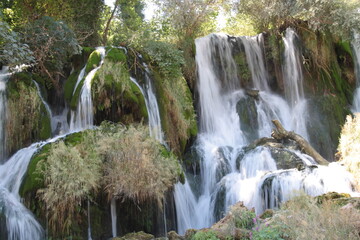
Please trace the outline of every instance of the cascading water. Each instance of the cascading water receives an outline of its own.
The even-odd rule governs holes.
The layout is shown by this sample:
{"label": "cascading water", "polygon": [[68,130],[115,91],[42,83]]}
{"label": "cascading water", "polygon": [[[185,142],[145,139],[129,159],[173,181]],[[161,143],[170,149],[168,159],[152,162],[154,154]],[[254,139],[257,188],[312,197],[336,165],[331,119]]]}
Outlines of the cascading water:
{"label": "cascading water", "polygon": [[158,104],[157,101],[152,84],[152,80],[150,77],[150,73],[148,68],[146,64],[143,64],[145,70],[144,75],[144,85],[143,87],[139,84],[135,78],[131,77],[130,78],[130,79],[133,83],[137,85],[144,97],[149,120],[150,136],[154,137],[157,140],[162,144],[166,144],[165,143],[161,126],[161,122]]}
{"label": "cascading water", "polygon": [[263,36],[264,35],[260,34],[252,37],[246,36],[240,38],[245,48],[246,57],[249,68],[252,75],[253,87],[258,90],[265,91],[270,91],[268,83],[268,78],[263,55]]}
{"label": "cascading water", "polygon": [[21,202],[19,191],[23,178],[27,170],[28,166],[33,154],[41,148],[47,143],[54,142],[62,136],[60,136],[47,141],[35,143],[28,147],[20,150],[16,153],[5,163],[0,166],[0,213],[5,216],[6,222],[7,235],[9,240],[39,240],[44,239],[44,232],[42,227],[36,220],[33,215]]}
{"label": "cascading water", "polygon": [[[243,150],[249,142],[242,133],[241,128],[242,121],[236,111],[238,101],[247,97],[240,87],[240,79],[234,79],[230,72],[236,73],[236,68],[232,68],[233,58],[231,49],[234,44],[234,37],[213,34],[196,40],[196,58],[198,77],[200,132],[194,147],[200,159],[199,176],[194,176],[195,173],[186,173],[186,184],[176,184],[174,193],[178,224],[178,233],[183,234],[187,229],[208,227],[221,217],[227,211],[228,207],[239,201],[243,201],[248,208],[254,207],[257,214],[270,207],[278,207],[280,202],[285,201],[292,197],[297,191],[302,190],[311,195],[317,195],[330,191],[338,191],[352,193],[351,175],[334,162],[329,167],[317,166],[310,157],[299,152],[292,152],[304,166],[304,170],[292,169],[280,169],[269,148],[261,146],[251,150]],[[271,119],[279,119],[286,128],[302,134],[306,133],[306,125],[298,123],[301,114],[296,109],[299,105],[306,110],[306,104],[302,88],[301,66],[299,62],[299,56],[294,44],[295,33],[291,30],[287,30],[284,40],[285,46],[285,63],[283,69],[288,82],[286,87],[287,101],[271,92],[267,84],[267,74],[262,54],[260,37],[256,38],[240,38],[244,45],[250,70],[252,74],[253,86],[260,90],[259,94],[255,101],[258,137],[269,136],[272,128]],[[297,90],[293,92],[290,88],[294,85]],[[292,119],[293,113],[297,119]]]}
{"label": "cascading water", "polygon": [[[91,82],[95,74],[100,68],[103,63],[105,56],[105,47],[98,47],[95,51],[99,51],[101,56],[101,60],[99,66],[93,69],[86,75],[82,89],[80,94],[79,101],[77,106],[77,110],[71,112],[70,129],[71,132],[78,131],[90,128],[93,126],[93,107],[91,93]],[[81,70],[76,85],[77,87],[85,74]]]}
{"label": "cascading water", "polygon": [[354,34],[354,39],[352,43],[352,47],[354,55],[355,67],[355,73],[357,81],[357,87],[354,93],[353,107],[352,110],[354,112],[360,112],[360,34]]}
{"label": "cascading water", "polygon": [[285,46],[283,71],[284,79],[285,96],[290,106],[291,110],[291,129],[303,136],[305,139],[309,139],[306,126],[306,123],[308,116],[307,100],[304,98],[303,83],[303,77],[299,49],[296,48],[295,42],[297,38],[295,31],[290,28],[288,28],[284,37],[283,40]]}
{"label": "cascading water", "polygon": [[5,133],[4,128],[5,130],[6,112],[6,83],[8,76],[8,69],[7,67],[3,67],[3,68],[0,72],[0,163],[4,163],[6,154],[5,147]]}

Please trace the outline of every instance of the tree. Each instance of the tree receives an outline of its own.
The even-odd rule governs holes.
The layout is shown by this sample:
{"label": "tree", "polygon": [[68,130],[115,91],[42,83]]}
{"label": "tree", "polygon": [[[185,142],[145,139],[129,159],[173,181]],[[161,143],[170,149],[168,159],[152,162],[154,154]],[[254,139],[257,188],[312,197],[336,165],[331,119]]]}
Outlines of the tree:
{"label": "tree", "polygon": [[83,44],[90,45],[99,45],[99,38],[98,33],[101,26],[100,18],[104,5],[104,0],[14,0],[13,9],[18,21],[17,25],[23,26],[28,24],[45,16],[51,17],[58,21],[62,21],[68,25],[74,32],[78,41]]}
{"label": "tree", "polygon": [[110,36],[112,43],[116,45],[120,45],[125,43],[129,45],[130,44],[141,41],[141,37],[145,31],[144,22],[144,17],[143,10],[145,6],[143,0],[115,0],[114,7],[109,16],[106,23],[103,33],[102,41],[103,45],[106,45]]}
{"label": "tree", "polygon": [[12,67],[23,64],[30,64],[34,62],[34,58],[32,52],[27,44],[22,43],[19,34],[12,30],[8,24],[0,19],[0,63]]}
{"label": "tree", "polygon": [[225,4],[225,0],[155,0],[160,9],[159,17],[163,19],[161,22],[170,24],[173,30],[174,35],[178,38],[179,41],[185,41],[183,40],[189,38],[193,39],[203,34],[209,33],[215,29],[216,23],[216,17],[220,8],[222,4]]}
{"label": "tree", "polygon": [[237,5],[238,12],[250,18],[254,23],[256,29],[260,32],[265,30],[278,28],[284,24],[296,24],[296,22],[300,20],[308,23],[309,27],[314,30],[329,31],[334,34],[343,37],[343,39],[351,39],[353,31],[360,32],[360,2],[352,0],[276,0],[260,0],[256,1],[250,0],[241,0]]}
{"label": "tree", "polygon": [[25,42],[29,45],[34,54],[36,62],[37,70],[44,76],[48,77],[57,88],[64,66],[70,57],[81,52],[81,49],[72,30],[67,25],[60,21],[56,21],[50,17],[42,17],[27,26],[24,38]]}

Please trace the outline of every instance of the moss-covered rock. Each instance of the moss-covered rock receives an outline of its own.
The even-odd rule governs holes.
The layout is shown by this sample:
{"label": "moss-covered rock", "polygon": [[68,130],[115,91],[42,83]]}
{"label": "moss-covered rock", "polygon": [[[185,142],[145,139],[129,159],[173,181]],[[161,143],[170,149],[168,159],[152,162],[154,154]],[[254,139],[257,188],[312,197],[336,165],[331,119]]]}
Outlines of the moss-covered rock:
{"label": "moss-covered rock", "polygon": [[50,117],[45,107],[40,98],[36,87],[32,80],[32,74],[22,72],[14,74],[8,82],[7,87],[7,109],[8,107],[6,126],[6,142],[8,154],[10,155],[19,149],[31,144],[32,143],[40,140],[44,140],[51,137],[51,126]]}
{"label": "moss-covered rock", "polygon": [[90,54],[90,55],[86,65],[85,72],[88,73],[92,70],[98,66],[101,60],[101,56],[100,51],[96,50],[94,51]]}
{"label": "moss-covered rock", "polygon": [[142,231],[138,232],[125,234],[127,235],[122,236],[124,237],[118,237],[112,239],[114,240],[150,240],[154,239],[154,236],[151,234],[146,233]]}
{"label": "moss-covered rock", "polygon": [[92,83],[92,95],[94,107],[95,120],[95,124],[99,124],[104,120],[109,120],[115,122],[121,122],[127,124],[135,122],[139,122],[144,119],[147,119],[147,111],[144,97],[139,89],[130,79],[130,75],[126,60],[126,57],[122,49],[112,49],[108,52],[110,53],[110,58],[106,58],[103,65],[96,74]]}
{"label": "moss-covered rock", "polygon": [[333,161],[334,157],[339,141],[340,134],[341,130],[341,126],[345,123],[345,119],[349,113],[347,102],[343,99],[334,95],[327,94],[325,95],[314,97],[309,100],[309,115],[311,116],[311,120],[308,124],[308,132],[313,133],[310,136],[310,142],[313,146],[322,156],[331,161]]}
{"label": "moss-covered rock", "polygon": [[[159,197],[161,200],[151,197],[147,198],[143,197],[135,200],[131,197],[140,193],[129,192],[129,196],[125,195],[120,199],[116,200],[118,220],[118,234],[124,234],[134,231],[146,231],[158,236],[164,235],[164,208],[168,230],[175,230],[175,210],[172,186],[180,173],[180,167],[174,155],[163,147],[156,143],[160,147],[158,157],[153,161],[158,161],[162,155],[162,167],[157,168],[168,171],[159,171],[155,178],[161,180],[155,184],[167,183],[162,191],[163,197]],[[83,158],[89,159],[97,156],[101,159],[104,169],[110,160],[110,156],[119,156],[122,154],[128,154],[120,151],[125,144],[119,144],[120,139],[125,136],[126,127],[119,125],[115,125],[108,123],[103,125],[97,130],[88,130],[69,135],[59,141],[64,143],[69,152],[75,151]],[[24,203],[36,216],[43,225],[49,224],[47,222],[51,217],[51,210],[46,210],[45,203],[39,190],[45,191],[47,187],[43,171],[50,155],[53,154],[53,148],[57,148],[58,142],[46,145],[32,157],[19,194],[24,198]],[[100,191],[92,191],[89,196],[90,202],[90,214],[91,221],[92,237],[96,239],[108,239],[111,235],[110,201],[106,190]],[[75,208],[76,212],[74,215],[77,219],[69,219],[72,223],[67,233],[52,227],[49,230],[49,235],[56,239],[63,239],[70,235],[75,239],[84,239],[87,235],[87,203],[85,199]],[[129,168],[120,174],[123,181],[132,177],[125,174],[132,167],[138,169],[136,166],[128,165]],[[148,128],[141,128],[144,135],[148,135]],[[92,153],[88,149],[102,151],[102,154],[96,153]],[[136,146],[134,151],[136,151],[137,144],[132,144],[127,148]],[[134,139],[135,135],[132,134],[127,138]],[[138,181],[139,178],[135,177],[132,181]],[[150,189],[155,191],[154,184]],[[153,195],[146,195],[145,190],[141,193],[147,196]],[[114,151],[118,151],[113,155],[110,154]],[[112,146],[121,146],[116,149]],[[145,177],[150,174],[142,174]],[[137,184],[129,182],[135,186]],[[129,188],[135,191],[139,191],[135,189]],[[108,179],[113,176],[107,176]],[[51,223],[56,224],[56,221]]]}
{"label": "moss-covered rock", "polygon": [[195,112],[192,98],[190,90],[186,83],[185,79],[181,76],[172,79],[168,79],[160,73],[158,69],[154,68],[152,72],[160,112],[160,116],[163,130],[164,131],[166,140],[173,151],[178,155],[182,155],[188,143],[190,143],[192,138],[196,136],[198,132]]}

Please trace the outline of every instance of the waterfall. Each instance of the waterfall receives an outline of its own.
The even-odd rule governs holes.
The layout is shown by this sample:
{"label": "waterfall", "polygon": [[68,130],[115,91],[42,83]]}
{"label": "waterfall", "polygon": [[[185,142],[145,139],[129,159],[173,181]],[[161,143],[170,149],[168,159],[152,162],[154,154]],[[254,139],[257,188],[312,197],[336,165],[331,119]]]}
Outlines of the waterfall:
{"label": "waterfall", "polygon": [[[231,205],[242,200],[247,208],[254,208],[258,215],[269,207],[274,208],[279,207],[279,203],[287,200],[296,195],[298,191],[302,190],[313,196],[325,193],[329,191],[338,191],[353,194],[351,176],[343,167],[336,164],[331,164],[327,167],[317,166],[312,158],[299,152],[293,152],[305,166],[305,170],[279,168],[269,147],[260,147],[250,150],[243,149],[250,142],[241,130],[242,121],[236,111],[237,103],[245,98],[253,98],[255,108],[257,124],[256,129],[258,137],[269,137],[272,128],[271,119],[279,119],[286,128],[307,136],[306,125],[306,117],[301,116],[308,111],[302,88],[302,77],[300,61],[298,50],[295,46],[295,40],[296,34],[291,30],[287,30],[284,39],[286,60],[283,68],[285,80],[285,96],[280,96],[272,93],[268,85],[261,40],[261,36],[237,38],[213,34],[196,40],[196,59],[198,78],[200,131],[194,147],[200,159],[199,176],[194,173],[186,173],[186,184],[176,183],[174,196],[175,200],[178,226],[178,232],[183,235],[187,229],[194,228],[198,229],[208,227],[221,218]],[[260,90],[257,97],[251,97],[246,95],[244,90],[240,88],[240,80],[228,71],[237,71],[232,65],[234,61],[232,51],[234,45],[234,39],[239,39],[244,45],[248,65],[252,74],[252,86]]]}
{"label": "waterfall", "polygon": [[260,34],[252,37],[246,36],[240,38],[245,48],[246,57],[247,61],[252,77],[253,83],[253,87],[258,90],[269,91],[270,89],[268,85],[268,78],[264,60],[263,51],[263,36],[264,35]]}
{"label": "waterfall", "polygon": [[131,77],[130,78],[130,79],[140,90],[144,97],[146,107],[149,119],[149,122],[150,136],[155,138],[157,140],[162,144],[166,144],[165,143],[161,126],[161,122],[158,104],[157,101],[152,84],[152,80],[150,77],[150,73],[148,68],[146,64],[144,64],[145,71],[144,74],[144,82],[145,80],[144,87],[143,87],[139,84],[135,78]]}
{"label": "waterfall", "polygon": [[355,74],[357,81],[357,87],[354,93],[353,105],[352,112],[360,112],[360,34],[354,34],[354,39],[352,42],[352,46],[354,58],[355,68]]}
{"label": "waterfall", "polygon": [[0,163],[4,163],[6,155],[6,151],[5,146],[6,146],[5,141],[5,131],[6,111],[6,83],[8,76],[8,67],[3,67],[3,68],[0,72]]}
{"label": "waterfall", "polygon": [[297,39],[297,35],[293,29],[288,28],[284,37],[283,40],[285,46],[284,59],[283,72],[284,78],[285,96],[290,106],[292,119],[291,120],[291,129],[303,136],[305,139],[309,139],[308,134],[306,128],[306,123],[308,116],[307,102],[304,97],[303,84],[303,77],[301,64],[300,59],[301,61],[299,50],[294,43]]}
{"label": "waterfall", "polygon": [[116,203],[116,199],[114,198],[112,198],[110,207],[111,209],[111,216],[112,230],[112,234],[114,238],[117,237],[117,218]]}
{"label": "waterfall", "polygon": [[28,147],[20,150],[16,153],[6,162],[0,166],[0,212],[6,217],[6,227],[9,240],[39,240],[44,239],[44,231],[41,226],[36,220],[33,215],[21,202],[19,191],[23,178],[27,170],[30,161],[34,153],[43,147],[46,143],[54,142],[58,139],[64,136],[60,136],[44,142],[34,143]]}
{"label": "waterfall", "polygon": [[[85,77],[83,86],[80,93],[79,100],[76,111],[71,111],[70,130],[71,132],[78,131],[90,128],[93,126],[93,108],[91,92],[91,86],[92,80],[96,72],[99,70],[103,63],[105,56],[105,47],[99,47],[95,50],[100,52],[101,56],[101,60],[99,66],[91,70]],[[84,77],[80,75],[85,75],[83,69],[79,75],[76,85],[76,88]]]}
{"label": "waterfall", "polygon": [[33,79],[33,83],[34,83],[36,87],[38,92],[38,96],[39,96],[41,100],[44,105],[47,112],[50,118],[51,122],[51,127],[53,133],[55,129],[55,126],[53,124],[52,118],[53,120],[53,115],[50,107],[46,101],[44,99],[41,93],[41,90],[39,84],[35,81]]}

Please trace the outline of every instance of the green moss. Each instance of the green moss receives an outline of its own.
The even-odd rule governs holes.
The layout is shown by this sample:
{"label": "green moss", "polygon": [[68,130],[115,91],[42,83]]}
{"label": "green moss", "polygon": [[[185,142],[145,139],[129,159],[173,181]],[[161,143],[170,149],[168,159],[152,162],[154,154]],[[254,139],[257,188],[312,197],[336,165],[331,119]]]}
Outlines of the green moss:
{"label": "green moss", "polygon": [[113,62],[124,62],[124,64],[127,60],[126,54],[125,53],[123,49],[115,48],[111,48],[107,53],[106,57],[104,58],[106,59]]}
{"label": "green moss", "polygon": [[93,69],[97,67],[99,64],[101,60],[101,55],[99,51],[98,50],[94,50],[96,51],[93,51],[90,55],[86,65],[86,68],[85,72],[88,73]]}
{"label": "green moss", "polygon": [[75,86],[78,78],[79,72],[80,71],[74,71],[68,78],[65,83],[64,86],[64,97],[66,102],[70,104],[71,102],[72,97],[74,89]]}
{"label": "green moss", "polygon": [[352,51],[350,42],[346,41],[338,41],[337,44],[338,47],[342,50],[349,54],[351,57],[352,55]]}
{"label": "green moss", "polygon": [[44,104],[41,105],[40,122],[40,134],[39,132],[40,139],[47,139],[51,137],[52,136],[51,121],[50,117],[44,105]]}
{"label": "green moss", "polygon": [[30,161],[27,171],[19,191],[19,193],[21,197],[25,197],[27,193],[30,193],[35,192],[39,189],[44,187],[44,178],[42,174],[38,171],[36,170],[37,168],[38,163],[42,161],[45,161],[48,156],[49,152],[51,148],[51,144],[46,144],[41,150],[34,154]]}
{"label": "green moss", "polygon": [[240,51],[237,55],[234,56],[234,60],[237,65],[238,73],[242,82],[242,83],[246,84],[251,82],[251,73],[248,67],[247,61],[246,60],[246,56],[244,51]]}
{"label": "green moss", "polygon": [[64,141],[67,146],[74,146],[82,142],[83,140],[83,136],[85,132],[90,131],[92,130],[86,130],[88,131],[83,131],[70,134],[65,137]]}
{"label": "green moss", "polygon": [[85,81],[85,78],[83,78],[78,85],[71,99],[70,104],[71,109],[76,110],[77,106],[77,105],[79,101],[80,94]]}

